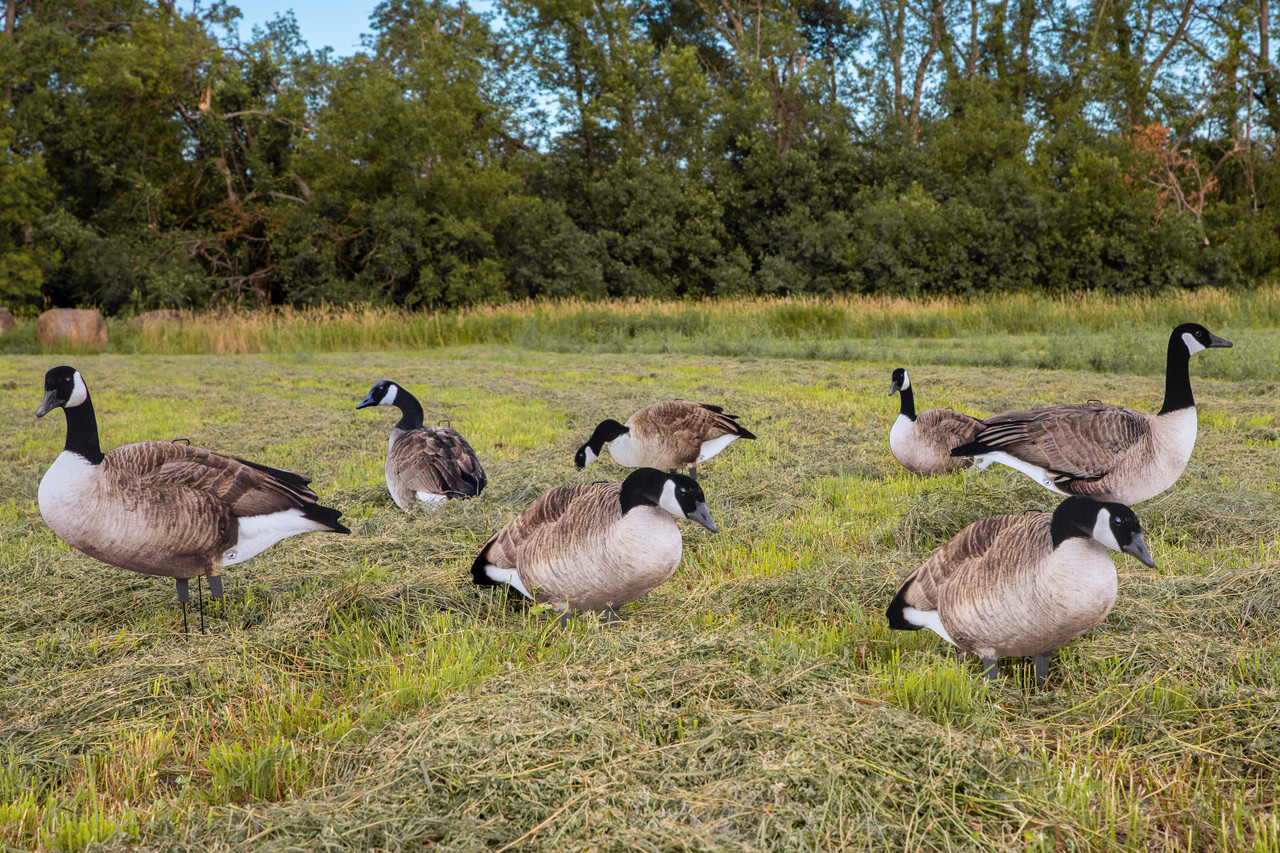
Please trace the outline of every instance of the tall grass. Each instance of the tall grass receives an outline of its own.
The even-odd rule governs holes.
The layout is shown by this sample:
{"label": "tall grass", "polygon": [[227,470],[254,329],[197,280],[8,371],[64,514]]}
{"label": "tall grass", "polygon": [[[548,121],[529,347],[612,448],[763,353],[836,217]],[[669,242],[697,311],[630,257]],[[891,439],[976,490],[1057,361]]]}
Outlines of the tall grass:
{"label": "tall grass", "polygon": [[[1121,296],[1083,292],[1059,296],[1017,294],[915,299],[876,296],[766,297],[678,302],[647,299],[525,301],[435,313],[415,312],[395,307],[367,305],[297,309],[218,310],[185,314],[182,322],[135,327],[113,320],[109,352],[158,354],[255,354],[420,349],[467,344],[507,345],[562,352],[684,352],[708,355],[821,358],[855,358],[888,341],[915,339],[938,341],[987,335],[1018,336],[1100,334],[1124,334],[1136,328],[1166,328],[1193,319],[1214,328],[1257,329],[1280,326],[1280,286],[1247,291],[1203,290]],[[41,351],[33,333],[21,326],[0,340],[0,351],[34,354]]]}

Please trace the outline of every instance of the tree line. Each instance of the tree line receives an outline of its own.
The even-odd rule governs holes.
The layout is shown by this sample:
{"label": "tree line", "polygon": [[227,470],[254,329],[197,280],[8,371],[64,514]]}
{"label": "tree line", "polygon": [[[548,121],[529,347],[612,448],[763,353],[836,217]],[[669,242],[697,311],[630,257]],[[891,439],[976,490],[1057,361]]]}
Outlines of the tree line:
{"label": "tree line", "polygon": [[364,50],[345,58],[309,48],[287,14],[241,39],[236,7],[215,1],[186,11],[170,0],[7,0],[0,50],[0,302],[20,311],[91,303],[111,312],[222,304],[384,303],[432,307],[541,296],[687,296],[777,293],[915,294],[1247,285],[1273,274],[1279,264],[1276,141],[1280,126],[1280,80],[1270,58],[1270,0],[620,0],[498,0],[492,10],[447,0],[387,0],[375,8]]}

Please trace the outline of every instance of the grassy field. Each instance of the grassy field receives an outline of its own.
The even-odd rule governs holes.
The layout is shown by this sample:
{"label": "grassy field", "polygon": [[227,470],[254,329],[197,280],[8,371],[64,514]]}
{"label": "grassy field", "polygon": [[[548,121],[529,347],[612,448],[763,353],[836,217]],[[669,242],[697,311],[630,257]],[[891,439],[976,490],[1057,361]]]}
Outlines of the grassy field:
{"label": "grassy field", "polygon": [[[1221,297],[1223,304],[1106,304],[1077,331],[1048,316],[1014,337],[954,304],[931,326],[902,313],[841,335],[787,330],[865,322],[855,305],[764,305],[762,317],[794,315],[737,357],[696,352],[700,343],[730,340],[718,329],[634,345],[556,346],[555,317],[520,345],[371,342],[365,353],[318,341],[265,354],[184,355],[137,343],[147,354],[12,355],[0,368],[0,849],[334,850],[709,849],[1280,851],[1280,546],[1277,297]],[[928,480],[907,474],[890,457],[886,437],[898,403],[886,395],[892,366],[909,365],[919,404],[983,413],[1094,397],[1154,411],[1162,395],[1163,346],[1173,319],[1202,319],[1237,347],[1196,355],[1191,368],[1202,420],[1195,457],[1175,488],[1138,507],[1158,569],[1117,554],[1121,596],[1109,620],[1055,658],[1047,688],[1035,690],[1029,662],[1006,661],[994,685],[929,633],[889,634],[882,613],[900,579],[967,523],[992,513],[1054,507],[1055,497],[1003,468]],[[208,635],[184,636],[172,583],[98,564],[54,539],[34,505],[38,482],[65,437],[61,413],[36,421],[45,369],[74,363],[92,389],[105,445],[172,437],[310,474],[325,503],[342,508],[352,536],[298,536],[227,572],[225,604],[211,612]],[[546,488],[624,475],[608,458],[580,473],[571,456],[596,422],[672,396],[722,403],[761,439],[737,443],[699,471],[721,534],[684,524],[685,557],[674,579],[628,610],[616,629],[584,617],[556,630],[552,616],[469,586],[468,564],[485,538]],[[430,422],[447,419],[472,441],[492,480],[481,498],[405,515],[392,504],[381,477],[391,412],[353,409],[376,379],[396,378],[420,396]]]}

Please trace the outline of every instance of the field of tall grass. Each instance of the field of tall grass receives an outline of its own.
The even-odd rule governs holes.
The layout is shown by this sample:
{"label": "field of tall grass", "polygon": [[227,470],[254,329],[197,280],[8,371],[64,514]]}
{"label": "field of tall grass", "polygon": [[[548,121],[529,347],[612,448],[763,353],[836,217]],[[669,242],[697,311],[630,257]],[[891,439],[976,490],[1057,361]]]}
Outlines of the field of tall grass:
{"label": "field of tall grass", "polygon": [[[1279,296],[1194,293],[1173,301],[1105,299],[908,303],[868,300],[495,307],[433,318],[369,309],[191,317],[179,330],[120,333],[107,353],[10,354],[0,369],[0,849],[333,850],[708,849],[1280,851],[1280,493]],[[1095,398],[1156,410],[1169,327],[1192,318],[1236,343],[1192,359],[1201,430],[1193,460],[1176,487],[1136,508],[1158,568],[1116,554],[1121,596],[1109,620],[1055,657],[1047,687],[1036,690],[1029,662],[1006,661],[995,684],[930,633],[890,634],[882,613],[902,577],[966,524],[992,513],[1052,508],[1056,497],[1003,468],[925,480],[901,470],[886,447],[897,399],[886,395],[892,366],[910,366],[918,403],[977,413]],[[208,634],[183,635],[172,583],[102,565],[58,542],[39,517],[35,491],[64,438],[61,414],[35,420],[45,369],[73,363],[93,391],[104,446],[171,437],[309,474],[324,503],[342,508],[352,536],[297,536],[226,572],[226,601],[208,608]],[[470,586],[468,565],[485,538],[541,492],[556,485],[625,476],[609,458],[578,472],[571,456],[598,420],[675,396],[723,404],[760,438],[735,444],[699,471],[720,534],[684,524],[685,554],[676,576],[608,626],[584,617],[558,630],[552,614]],[[492,483],[479,499],[403,514],[391,501],[381,477],[391,412],[353,409],[376,379],[397,379],[420,396],[430,422],[447,419],[474,444]]]}
{"label": "field of tall grass", "polygon": [[[369,306],[187,312],[181,322],[134,327],[125,320],[111,320],[109,352],[124,354],[277,354],[438,348],[476,343],[568,353],[682,353],[719,356],[890,361],[923,354],[932,363],[1110,370],[1113,347],[1092,344],[1115,339],[1122,350],[1147,345],[1151,330],[1168,329],[1189,316],[1210,326],[1262,331],[1280,329],[1280,287],[1246,291],[1200,290],[1138,296],[1079,293],[1059,297],[1028,294],[988,295],[971,299],[949,298],[913,299],[870,296],[763,298],[674,302],[647,299],[589,302],[579,299],[513,303],[437,313]],[[40,354],[32,321],[0,338],[0,353]],[[969,339],[990,335],[986,351],[968,352]]]}

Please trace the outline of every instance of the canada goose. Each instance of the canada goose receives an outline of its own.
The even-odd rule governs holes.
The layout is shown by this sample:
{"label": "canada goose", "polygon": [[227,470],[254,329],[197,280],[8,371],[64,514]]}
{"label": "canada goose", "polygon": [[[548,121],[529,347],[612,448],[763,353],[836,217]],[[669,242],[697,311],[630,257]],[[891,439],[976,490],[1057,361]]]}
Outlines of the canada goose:
{"label": "canada goose", "polygon": [[950,644],[980,657],[985,677],[994,680],[999,656],[1034,656],[1037,683],[1043,685],[1051,653],[1102,622],[1114,606],[1118,577],[1107,548],[1128,552],[1150,568],[1156,566],[1142,537],[1140,523],[1131,509],[1121,504],[1100,502],[1075,495],[1064,500],[1054,511],[989,517],[969,525],[906,578],[887,610],[889,628],[899,630],[931,629]]}
{"label": "canada goose", "polygon": [[952,456],[971,456],[1004,464],[1029,476],[1039,484],[1059,494],[1082,494],[1129,505],[1139,503],[1160,493],[1177,481],[1189,459],[1196,440],[1197,417],[1189,376],[1189,357],[1210,347],[1231,347],[1232,343],[1213,334],[1199,324],[1187,323],[1174,328],[1168,343],[1165,399],[1159,414],[1151,415],[1124,407],[1096,402],[995,415],[985,419],[983,428],[974,440],[951,451]]}
{"label": "canada goose", "polygon": [[457,431],[449,427],[427,427],[423,425],[424,412],[418,400],[401,386],[389,381],[380,381],[374,385],[357,409],[373,406],[397,406],[402,416],[392,429],[385,465],[385,478],[392,497],[397,506],[407,511],[417,502],[434,505],[451,498],[476,496],[486,487],[487,478],[473,449]]}
{"label": "canada goose", "polygon": [[695,521],[714,533],[718,530],[708,511],[701,487],[689,477],[644,467],[630,474],[623,483],[572,484],[552,489],[534,501],[487,541],[471,566],[474,583],[484,586],[509,585],[528,599],[551,604],[564,615],[570,610],[604,610],[616,619],[617,609],[642,597],[673,574],[681,558],[682,538],[672,516],[680,516]]}
{"label": "canada goose", "polygon": [[736,422],[737,416],[724,414],[722,407],[683,401],[662,401],[638,409],[623,425],[611,419],[599,423],[590,438],[575,453],[575,466],[582,469],[596,461],[607,442],[614,461],[625,467],[650,467],[668,470],[690,466],[690,475],[696,480],[696,465],[711,458],[738,438],[755,439],[755,435]]}
{"label": "canada goose", "polygon": [[309,531],[351,532],[339,521],[340,511],[319,505],[306,476],[176,442],[152,441],[129,444],[102,453],[93,406],[85,380],[73,367],[63,366],[50,369],[45,376],[45,397],[36,414],[41,418],[56,407],[64,408],[67,428],[65,447],[44,476],[37,491],[41,515],[55,534],[73,547],[100,561],[139,573],[175,578],[185,626],[189,578],[207,576],[213,598],[222,597],[221,569],[249,559],[284,538]]}
{"label": "canada goose", "polygon": [[952,448],[972,441],[983,426],[982,421],[965,414],[942,408],[931,409],[916,415],[912,386],[906,369],[898,367],[892,371],[890,393],[900,392],[900,411],[891,428],[889,442],[894,457],[906,468],[916,473],[936,475],[966,469],[973,464],[971,459],[951,457],[950,452]]}

